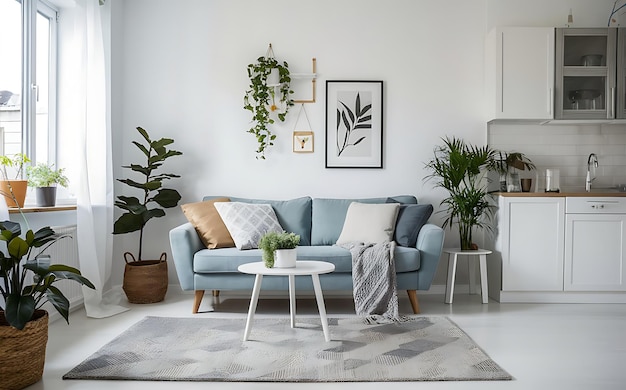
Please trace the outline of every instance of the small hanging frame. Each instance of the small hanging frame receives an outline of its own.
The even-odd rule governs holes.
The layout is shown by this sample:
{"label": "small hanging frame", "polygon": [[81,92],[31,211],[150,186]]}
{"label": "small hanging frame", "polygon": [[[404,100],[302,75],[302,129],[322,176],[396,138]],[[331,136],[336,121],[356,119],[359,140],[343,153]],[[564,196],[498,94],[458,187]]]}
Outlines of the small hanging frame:
{"label": "small hanging frame", "polygon": [[[314,134],[305,108],[302,102],[296,121],[294,125],[293,138],[293,152],[298,153],[314,153]],[[304,112],[307,123],[310,130],[308,131],[296,131],[295,132],[301,113]]]}

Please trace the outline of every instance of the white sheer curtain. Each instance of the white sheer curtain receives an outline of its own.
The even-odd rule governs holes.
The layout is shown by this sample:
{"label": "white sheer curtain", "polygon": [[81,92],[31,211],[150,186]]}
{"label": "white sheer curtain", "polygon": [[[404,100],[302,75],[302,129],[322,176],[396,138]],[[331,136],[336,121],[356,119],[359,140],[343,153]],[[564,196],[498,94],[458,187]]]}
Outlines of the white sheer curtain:
{"label": "white sheer curtain", "polygon": [[111,274],[112,256],[113,180],[112,175],[110,114],[107,110],[107,90],[103,31],[99,0],[76,0],[75,38],[78,45],[79,65],[76,75],[78,88],[76,113],[78,120],[78,133],[77,164],[80,169],[77,193],[77,208],[78,246],[81,272],[96,286],[96,291],[83,287],[85,307],[88,317],[101,318],[117,314],[129,309],[120,305],[121,291],[104,295],[104,290]]}

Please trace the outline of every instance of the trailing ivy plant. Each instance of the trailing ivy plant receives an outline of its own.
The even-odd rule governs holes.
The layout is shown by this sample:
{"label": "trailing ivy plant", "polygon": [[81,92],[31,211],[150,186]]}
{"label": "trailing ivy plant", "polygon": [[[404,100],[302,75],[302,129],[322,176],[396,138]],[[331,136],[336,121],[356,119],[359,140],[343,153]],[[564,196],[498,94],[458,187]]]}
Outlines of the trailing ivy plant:
{"label": "trailing ivy plant", "polygon": [[[290,74],[287,62],[278,62],[275,58],[268,56],[258,58],[256,62],[248,65],[247,69],[250,85],[244,97],[244,109],[251,111],[253,125],[247,132],[255,135],[259,145],[257,149],[257,159],[265,159],[265,151],[267,147],[272,146],[276,137],[267,126],[275,122],[270,114],[275,112],[280,121],[283,123],[290,107],[294,105],[290,95],[294,93],[290,88]],[[268,78],[274,69],[278,69],[279,77],[279,86],[268,86]]]}

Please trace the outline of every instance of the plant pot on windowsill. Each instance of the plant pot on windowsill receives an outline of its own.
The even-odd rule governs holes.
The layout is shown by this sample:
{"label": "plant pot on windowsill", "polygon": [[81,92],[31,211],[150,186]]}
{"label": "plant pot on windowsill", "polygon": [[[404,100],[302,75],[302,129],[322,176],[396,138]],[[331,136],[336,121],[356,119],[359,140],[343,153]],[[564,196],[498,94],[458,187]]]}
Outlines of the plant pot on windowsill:
{"label": "plant pot on windowsill", "polygon": [[53,207],[56,205],[56,201],[57,187],[55,186],[49,186],[47,187],[38,187],[35,189],[36,197],[36,205],[39,207]]}
{"label": "plant pot on windowsill", "polygon": [[64,173],[64,169],[54,169],[53,165],[50,165],[41,163],[34,166],[30,166],[26,168],[28,179],[28,186],[35,187],[36,197],[36,205],[39,207],[54,207],[56,203],[57,184],[67,188],[68,180]]}
{"label": "plant pot on windowsill", "polygon": [[8,207],[16,207],[23,208],[26,196],[27,190],[27,180],[0,180],[0,193],[4,196],[6,203]]}

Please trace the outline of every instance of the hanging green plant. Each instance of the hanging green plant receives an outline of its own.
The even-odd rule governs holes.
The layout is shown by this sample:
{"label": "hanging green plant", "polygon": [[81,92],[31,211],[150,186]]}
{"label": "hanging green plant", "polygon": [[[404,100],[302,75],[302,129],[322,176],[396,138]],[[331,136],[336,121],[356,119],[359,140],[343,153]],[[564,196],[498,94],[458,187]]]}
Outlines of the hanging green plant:
{"label": "hanging green plant", "polygon": [[[267,147],[272,146],[276,137],[267,126],[275,122],[271,116],[274,112],[280,121],[284,122],[289,109],[294,103],[290,96],[294,93],[290,88],[290,74],[287,62],[280,62],[274,59],[271,44],[265,56],[258,58],[256,62],[248,65],[247,69],[250,85],[244,97],[244,109],[251,111],[253,125],[247,132],[255,135],[259,144],[256,154],[258,159],[265,159],[265,151]],[[276,84],[267,83],[272,71],[277,72],[278,76]]]}

